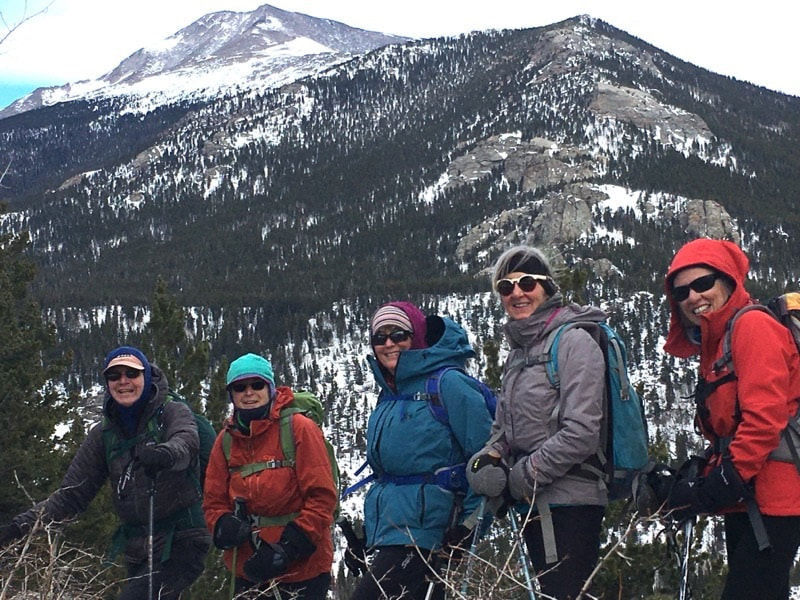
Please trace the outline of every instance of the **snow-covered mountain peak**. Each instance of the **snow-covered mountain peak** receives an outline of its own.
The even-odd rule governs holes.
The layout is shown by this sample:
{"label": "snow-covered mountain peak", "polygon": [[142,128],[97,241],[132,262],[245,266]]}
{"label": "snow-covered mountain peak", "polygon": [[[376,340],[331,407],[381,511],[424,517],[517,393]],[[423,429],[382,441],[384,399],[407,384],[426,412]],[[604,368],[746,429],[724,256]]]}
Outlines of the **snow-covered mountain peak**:
{"label": "snow-covered mountain peak", "polygon": [[96,79],[70,83],[58,87],[40,88],[1,111],[0,118],[68,100],[125,96],[130,99],[133,110],[147,110],[155,105],[172,102],[185,98],[201,99],[214,97],[239,89],[263,90],[288,83],[387,44],[405,42],[406,38],[354,28],[338,22],[281,10],[269,5],[264,5],[250,12],[222,11],[208,14],[160,42],[134,52],[110,72]]}

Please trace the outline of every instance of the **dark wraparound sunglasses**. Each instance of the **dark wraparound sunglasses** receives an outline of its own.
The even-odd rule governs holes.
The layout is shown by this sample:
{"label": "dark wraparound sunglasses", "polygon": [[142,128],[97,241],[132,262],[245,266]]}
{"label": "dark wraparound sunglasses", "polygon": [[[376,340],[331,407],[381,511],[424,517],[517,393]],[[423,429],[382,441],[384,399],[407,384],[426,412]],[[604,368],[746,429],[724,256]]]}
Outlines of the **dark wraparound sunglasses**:
{"label": "dark wraparound sunglasses", "polygon": [[257,380],[249,382],[238,382],[231,384],[231,387],[234,392],[241,393],[245,391],[249,386],[253,391],[258,391],[262,390],[266,387],[267,383],[263,380]]}
{"label": "dark wraparound sunglasses", "polygon": [[543,281],[547,280],[547,277],[543,275],[535,275],[527,274],[520,277],[512,279],[507,278],[499,280],[496,285],[496,289],[501,296],[509,296],[513,291],[515,285],[518,285],[521,291],[527,293],[532,292],[536,287],[539,281]]}
{"label": "dark wraparound sunglasses", "polygon": [[123,374],[124,374],[127,379],[132,380],[136,379],[142,375],[143,371],[138,370],[134,369],[128,369],[124,370],[110,371],[105,374],[106,380],[111,381],[116,381],[120,380]]}
{"label": "dark wraparound sunglasses", "polygon": [[673,287],[671,293],[673,297],[677,302],[681,302],[687,299],[691,290],[700,293],[710,290],[714,285],[716,281],[721,276],[715,272],[695,279],[686,285],[676,286]]}
{"label": "dark wraparound sunglasses", "polygon": [[410,338],[413,334],[413,332],[405,330],[396,330],[387,334],[385,333],[376,333],[372,335],[371,340],[373,346],[381,346],[386,344],[388,339],[389,340],[396,344],[400,343]]}

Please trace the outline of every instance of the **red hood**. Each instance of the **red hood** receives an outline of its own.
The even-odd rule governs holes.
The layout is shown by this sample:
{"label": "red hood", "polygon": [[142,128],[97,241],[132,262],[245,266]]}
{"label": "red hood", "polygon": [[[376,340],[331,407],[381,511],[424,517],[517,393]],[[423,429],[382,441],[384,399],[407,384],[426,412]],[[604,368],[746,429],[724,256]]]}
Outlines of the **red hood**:
{"label": "red hood", "polygon": [[701,315],[701,338],[704,342],[719,339],[728,321],[738,309],[753,301],[744,287],[744,281],[749,269],[749,261],[746,255],[736,244],[727,241],[702,238],[694,240],[686,244],[677,252],[670,265],[665,280],[665,289],[670,305],[671,314],[668,335],[664,348],[668,353],[684,358],[700,353],[700,346],[689,339],[686,331],[694,327],[682,319],[680,309],[670,293],[672,279],[678,271],[695,266],[706,266],[726,275],[735,285],[729,301],[719,310],[712,313]]}
{"label": "red hood", "polygon": [[294,397],[292,389],[287,386],[281,386],[276,389],[276,394],[270,409],[270,419],[277,420],[280,418],[280,410],[292,402]]}

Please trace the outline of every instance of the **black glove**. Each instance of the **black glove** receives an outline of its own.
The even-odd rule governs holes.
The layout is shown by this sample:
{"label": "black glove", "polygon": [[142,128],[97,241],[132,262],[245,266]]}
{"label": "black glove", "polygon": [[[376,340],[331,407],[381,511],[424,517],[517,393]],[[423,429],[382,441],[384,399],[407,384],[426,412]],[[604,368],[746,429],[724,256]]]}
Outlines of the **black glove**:
{"label": "black glove", "polygon": [[316,550],[316,546],[310,539],[304,531],[291,520],[285,527],[281,535],[279,543],[290,563],[311,556]]}
{"label": "black glove", "polygon": [[287,570],[290,561],[281,545],[264,542],[263,541],[258,549],[243,565],[244,572],[248,579],[254,582],[261,582],[269,580],[284,574]]}
{"label": "black glove", "polygon": [[676,479],[676,471],[667,465],[659,463],[652,463],[647,466],[637,477],[633,485],[633,502],[639,515],[650,516],[658,513],[665,504]]}
{"label": "black glove", "polygon": [[228,549],[237,547],[249,539],[251,532],[251,527],[249,523],[238,518],[232,513],[224,513],[217,521],[215,525],[213,536],[214,545],[220,549]]}
{"label": "black glove", "polygon": [[139,451],[138,458],[144,469],[146,475],[151,478],[155,478],[159,471],[170,468],[174,464],[174,460],[171,451],[163,444],[146,446]]}
{"label": "black glove", "polygon": [[668,506],[672,511],[671,515],[674,519],[679,521],[701,513],[714,513],[723,508],[735,505],[747,501],[753,497],[753,492],[750,486],[744,482],[729,458],[724,458],[721,463],[710,472],[707,476],[688,479],[679,479],[674,484],[668,498]]}
{"label": "black glove", "polygon": [[3,547],[20,538],[24,535],[19,526],[14,523],[10,523],[10,524],[0,527],[0,547]]}
{"label": "black glove", "polygon": [[344,561],[351,575],[356,576],[367,573],[366,552],[366,540],[362,537],[356,537],[352,540],[348,540],[348,544],[344,556]]}
{"label": "black glove", "polygon": [[452,560],[460,560],[463,554],[464,550],[469,550],[473,531],[462,524],[460,524],[445,531],[442,544],[442,550],[450,555]]}

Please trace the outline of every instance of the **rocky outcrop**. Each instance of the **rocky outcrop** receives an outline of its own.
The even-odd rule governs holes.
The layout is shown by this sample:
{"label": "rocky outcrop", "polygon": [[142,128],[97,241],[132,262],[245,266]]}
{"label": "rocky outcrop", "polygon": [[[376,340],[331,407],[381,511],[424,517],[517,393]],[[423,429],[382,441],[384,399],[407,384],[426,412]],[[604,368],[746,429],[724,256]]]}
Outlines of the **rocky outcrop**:
{"label": "rocky outcrop", "polygon": [[663,103],[646,91],[619,86],[599,81],[588,109],[600,117],[627,122],[641,129],[650,131],[654,138],[665,145],[680,147],[695,141],[711,142],[713,135],[705,121],[697,115]]}
{"label": "rocky outcrop", "polygon": [[678,221],[685,232],[695,237],[708,237],[716,239],[727,239],[739,244],[741,242],[739,234],[731,217],[724,207],[715,201],[698,199],[688,199],[677,215]]}
{"label": "rocky outcrop", "polygon": [[601,164],[587,152],[575,146],[560,145],[553,141],[539,138],[523,141],[518,133],[490,137],[478,143],[473,149],[452,161],[447,171],[448,181],[444,189],[460,186],[487,177],[496,171],[501,172],[506,180],[515,184],[524,192],[530,192],[593,178],[601,172]]}

